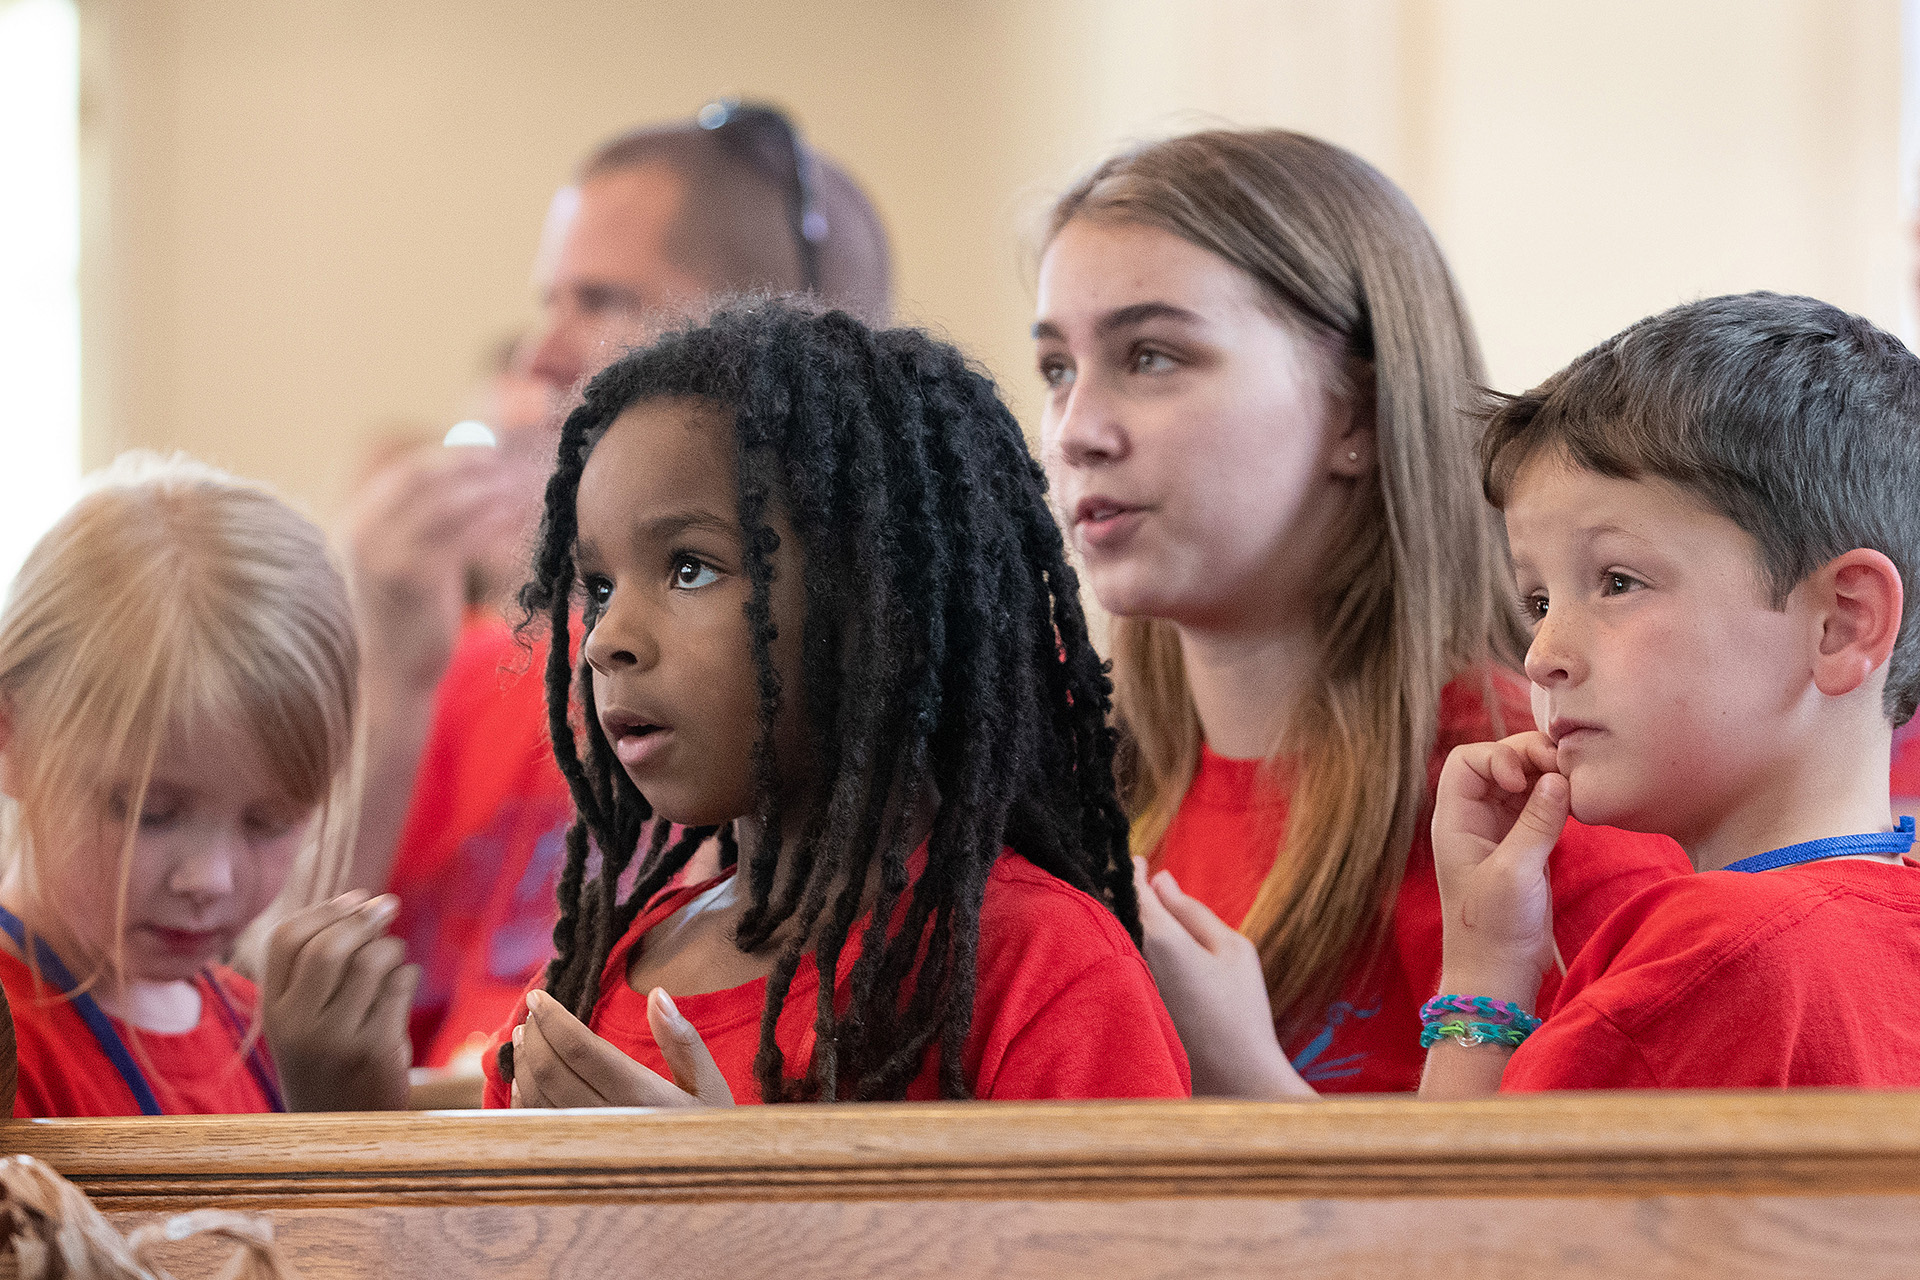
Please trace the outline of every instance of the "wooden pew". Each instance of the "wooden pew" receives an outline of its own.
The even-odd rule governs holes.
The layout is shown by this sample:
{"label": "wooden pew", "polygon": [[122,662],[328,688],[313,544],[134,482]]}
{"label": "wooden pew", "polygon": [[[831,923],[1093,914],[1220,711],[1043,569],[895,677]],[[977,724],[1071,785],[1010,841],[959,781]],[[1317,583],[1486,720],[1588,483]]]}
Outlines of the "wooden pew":
{"label": "wooden pew", "polygon": [[[1150,1277],[1672,1277],[1821,1276],[1855,1280],[1920,1273],[1920,1094],[1797,1093],[1560,1095],[1451,1105],[1376,1097],[1298,1106],[1210,1103],[995,1104],[761,1108],[691,1112],[427,1113],[366,1116],[17,1121],[0,1126],[0,1149],[35,1154],[64,1172],[125,1230],[152,1215],[217,1204],[270,1212],[289,1260],[307,1277],[537,1277],[611,1274],[756,1280],[901,1280],[945,1276]],[[207,1274],[182,1260],[175,1274]]]}

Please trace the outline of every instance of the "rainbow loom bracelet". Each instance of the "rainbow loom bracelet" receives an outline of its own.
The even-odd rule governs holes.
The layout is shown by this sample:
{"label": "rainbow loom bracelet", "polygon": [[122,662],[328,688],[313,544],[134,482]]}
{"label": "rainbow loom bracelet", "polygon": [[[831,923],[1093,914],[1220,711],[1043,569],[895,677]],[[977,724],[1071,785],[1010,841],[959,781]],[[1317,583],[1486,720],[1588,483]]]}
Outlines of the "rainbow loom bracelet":
{"label": "rainbow loom bracelet", "polygon": [[1469,1047],[1485,1043],[1517,1046],[1541,1025],[1542,1020],[1509,1002],[1461,995],[1441,995],[1427,1002],[1420,1011],[1423,1028],[1421,1042],[1422,1048],[1429,1048],[1440,1039],[1452,1038]]}
{"label": "rainbow loom bracelet", "polygon": [[1451,1038],[1468,1047],[1486,1043],[1500,1043],[1515,1048],[1527,1038],[1528,1032],[1510,1024],[1493,1024],[1480,1022],[1446,1021],[1427,1025],[1422,1031],[1421,1048],[1428,1048],[1441,1039]]}

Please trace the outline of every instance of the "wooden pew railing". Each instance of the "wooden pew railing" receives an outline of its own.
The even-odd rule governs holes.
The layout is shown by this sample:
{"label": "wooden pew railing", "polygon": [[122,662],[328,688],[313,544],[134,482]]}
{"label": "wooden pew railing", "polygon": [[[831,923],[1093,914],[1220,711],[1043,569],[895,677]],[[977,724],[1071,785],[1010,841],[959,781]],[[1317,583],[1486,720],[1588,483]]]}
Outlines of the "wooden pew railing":
{"label": "wooden pew railing", "polygon": [[1212,1103],[993,1104],[759,1108],[701,1112],[423,1113],[365,1116],[19,1121],[0,1123],[0,1150],[36,1155],[67,1175],[126,1231],[155,1214],[216,1205],[269,1212],[288,1259],[305,1277],[535,1277],[613,1274],[789,1280],[970,1276],[1129,1277],[1669,1277],[1821,1276],[1855,1280],[1920,1273],[1920,1094],[1795,1093],[1561,1095],[1448,1105],[1380,1097],[1300,1106]]}

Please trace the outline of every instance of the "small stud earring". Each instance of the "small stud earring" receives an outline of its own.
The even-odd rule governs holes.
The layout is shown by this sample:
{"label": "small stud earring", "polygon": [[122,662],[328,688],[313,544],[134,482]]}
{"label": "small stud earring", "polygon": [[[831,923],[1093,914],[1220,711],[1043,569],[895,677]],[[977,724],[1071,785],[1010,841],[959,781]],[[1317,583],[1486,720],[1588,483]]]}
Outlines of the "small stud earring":
{"label": "small stud earring", "polygon": [[1358,451],[1351,451],[1347,454],[1349,462],[1357,462],[1359,457]]}

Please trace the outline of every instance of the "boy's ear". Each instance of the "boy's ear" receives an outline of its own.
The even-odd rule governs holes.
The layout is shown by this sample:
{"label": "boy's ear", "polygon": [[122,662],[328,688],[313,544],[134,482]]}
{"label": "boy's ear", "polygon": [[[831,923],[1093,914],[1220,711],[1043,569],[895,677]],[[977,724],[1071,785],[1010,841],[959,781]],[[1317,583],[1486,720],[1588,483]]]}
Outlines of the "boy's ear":
{"label": "boy's ear", "polygon": [[1345,360],[1345,383],[1352,391],[1341,399],[1346,420],[1332,442],[1331,472],[1337,477],[1358,480],[1375,470],[1377,446],[1375,372],[1372,362],[1349,356]]}
{"label": "boy's ear", "polygon": [[1813,675],[1817,687],[1828,696],[1843,696],[1859,688],[1887,661],[1898,638],[1904,603],[1903,585],[1898,570],[1884,553],[1861,547],[1838,556],[1816,571],[1806,582],[1821,630]]}

